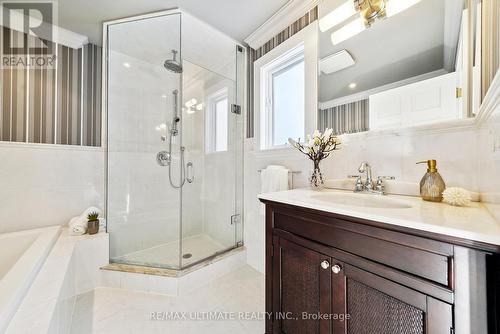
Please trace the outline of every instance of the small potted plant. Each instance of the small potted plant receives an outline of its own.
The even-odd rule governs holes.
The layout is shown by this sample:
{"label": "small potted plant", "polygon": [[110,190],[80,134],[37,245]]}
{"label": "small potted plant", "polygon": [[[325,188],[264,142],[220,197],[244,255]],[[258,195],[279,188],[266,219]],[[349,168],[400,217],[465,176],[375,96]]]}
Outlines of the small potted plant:
{"label": "small potted plant", "polygon": [[100,215],[96,212],[90,212],[87,217],[88,221],[88,226],[87,228],[88,232],[90,235],[98,233],[99,229],[99,221],[98,216]]}
{"label": "small potted plant", "polygon": [[323,134],[317,130],[311,135],[307,135],[306,143],[300,143],[300,138],[297,142],[289,137],[289,143],[295,148],[305,155],[313,162],[314,168],[309,181],[312,189],[320,190],[324,187],[324,182],[320,167],[320,162],[330,156],[333,151],[340,149],[341,141],[337,136],[333,134],[333,130],[327,128]]}

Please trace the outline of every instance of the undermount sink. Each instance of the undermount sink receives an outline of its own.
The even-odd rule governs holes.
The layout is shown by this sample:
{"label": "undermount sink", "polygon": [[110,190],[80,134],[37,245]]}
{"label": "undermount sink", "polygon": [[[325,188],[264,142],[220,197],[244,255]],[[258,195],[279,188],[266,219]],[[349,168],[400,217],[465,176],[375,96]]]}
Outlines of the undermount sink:
{"label": "undermount sink", "polygon": [[311,198],[325,202],[333,204],[337,204],[349,206],[372,208],[397,209],[407,209],[412,208],[412,205],[403,201],[395,200],[390,198],[384,197],[378,195],[362,194],[336,193],[328,192],[311,195]]}

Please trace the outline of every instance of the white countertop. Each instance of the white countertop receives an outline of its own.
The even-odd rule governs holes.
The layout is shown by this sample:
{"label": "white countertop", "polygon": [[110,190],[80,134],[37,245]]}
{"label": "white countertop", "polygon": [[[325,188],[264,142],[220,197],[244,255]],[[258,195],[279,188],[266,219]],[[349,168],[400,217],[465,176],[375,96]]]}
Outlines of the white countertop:
{"label": "white countertop", "polygon": [[[353,196],[353,191],[331,190],[324,190],[320,192],[308,189],[297,189],[293,190],[258,195],[260,199],[303,207],[333,213],[409,228],[419,230],[500,246],[500,222],[495,219],[482,203],[473,203],[468,207],[456,207],[441,203],[427,202],[418,197],[391,195],[384,196],[384,198],[392,199],[409,204],[412,208],[401,208],[395,209],[362,207],[326,202],[316,198],[318,193],[324,193],[349,194]],[[354,196],[381,196],[379,195],[355,194]]]}

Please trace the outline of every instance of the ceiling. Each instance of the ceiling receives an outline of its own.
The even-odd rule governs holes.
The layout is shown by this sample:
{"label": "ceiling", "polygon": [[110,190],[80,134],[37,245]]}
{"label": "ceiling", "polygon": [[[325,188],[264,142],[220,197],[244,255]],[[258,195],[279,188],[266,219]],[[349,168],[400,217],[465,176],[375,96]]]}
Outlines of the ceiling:
{"label": "ceiling", "polygon": [[238,41],[242,41],[262,24],[284,5],[289,1],[287,0],[192,0],[59,0],[58,5],[58,25],[64,28],[89,37],[91,43],[101,44],[102,36],[102,22],[119,18],[179,7],[183,9]]}
{"label": "ceiling", "polygon": [[[424,0],[414,6],[392,17],[374,23],[372,27],[353,37],[337,45],[332,44],[330,36],[334,29],[320,34],[320,58],[324,57],[344,49],[350,53],[356,62],[352,67],[327,75],[321,74],[319,100],[324,102],[371,89],[419,75],[446,68],[444,61],[448,46],[457,46],[462,0]],[[450,22],[450,15],[459,16],[452,22],[457,22],[453,26]],[[356,89],[349,88],[349,83],[357,83]],[[448,30],[454,29],[453,34]]]}

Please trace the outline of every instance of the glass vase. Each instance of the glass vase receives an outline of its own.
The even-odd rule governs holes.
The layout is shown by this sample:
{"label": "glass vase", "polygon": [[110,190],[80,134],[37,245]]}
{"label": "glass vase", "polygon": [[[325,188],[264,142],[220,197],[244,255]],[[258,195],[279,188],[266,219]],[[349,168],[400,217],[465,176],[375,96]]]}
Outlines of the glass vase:
{"label": "glass vase", "polygon": [[324,187],[324,182],[321,170],[319,165],[320,161],[314,161],[314,168],[310,177],[310,185],[311,189],[316,190],[322,190]]}

